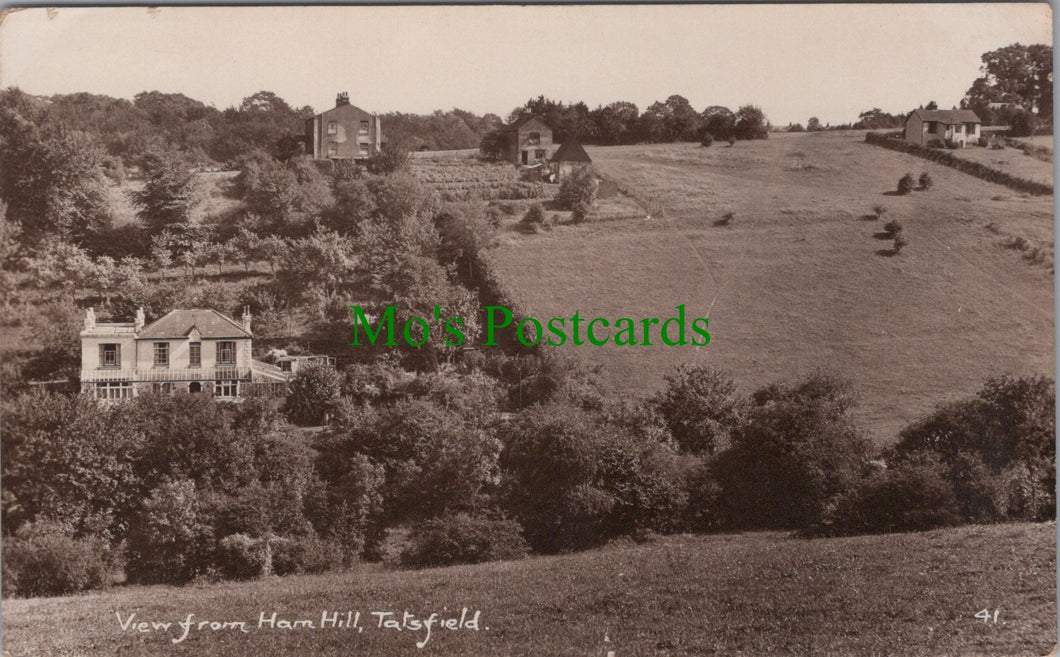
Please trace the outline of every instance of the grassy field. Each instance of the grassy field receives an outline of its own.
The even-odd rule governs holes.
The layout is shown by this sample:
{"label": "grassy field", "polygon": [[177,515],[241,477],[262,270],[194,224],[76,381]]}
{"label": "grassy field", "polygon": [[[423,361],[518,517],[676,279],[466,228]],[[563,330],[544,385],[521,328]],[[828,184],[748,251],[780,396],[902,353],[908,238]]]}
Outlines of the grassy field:
{"label": "grassy field", "polygon": [[[275,655],[549,655],[669,655],[1044,655],[1052,649],[1056,637],[1055,523],[964,527],[923,533],[805,541],[771,533],[668,537],[642,545],[622,544],[587,553],[474,566],[407,572],[368,569],[342,574],[180,588],[130,587],[76,597],[3,601],[4,651],[12,657],[123,655],[211,655],[267,657]],[[481,613],[478,629],[435,629],[422,652],[415,649],[426,633],[380,628],[370,611],[407,611],[422,616],[445,609],[458,616],[464,607]],[[361,611],[360,632],[353,628],[258,629],[259,616],[319,622],[324,611]],[[178,624],[192,613],[194,621],[245,622],[248,631],[191,627],[185,640]],[[171,629],[146,632],[122,631],[121,620],[172,622]],[[989,623],[974,617],[983,609],[990,610]]]}
{"label": "grassy field", "polygon": [[[670,317],[684,303],[690,316],[709,316],[712,340],[708,347],[565,347],[602,366],[608,385],[623,394],[642,395],[662,385],[664,375],[682,361],[705,362],[728,370],[746,393],[766,383],[790,380],[820,368],[851,378],[863,397],[857,415],[875,440],[889,442],[901,426],[931,410],[936,404],[975,393],[990,376],[1054,372],[1052,258],[1035,265],[1023,251],[1005,246],[1018,237],[1030,249],[1051,253],[1053,242],[1053,197],[1030,197],[924,160],[866,144],[862,132],[772,135],[770,140],[704,147],[688,144],[588,148],[596,166],[648,206],[666,210],[654,218],[563,227],[534,236],[508,232],[491,257],[521,305],[537,318],[568,317],[576,310],[584,317]],[[902,222],[908,246],[896,257],[881,234],[883,222],[869,218],[875,205],[887,207],[886,216]],[[903,173],[931,172],[935,188],[899,197],[892,192]],[[735,218],[725,227],[715,223],[729,211]]]}
{"label": "grassy field", "polygon": [[947,151],[955,157],[977,162],[1012,175],[1039,183],[1053,185],[1053,166],[1051,162],[1047,162],[1025,154],[1022,150],[1006,146],[1002,149],[971,147],[963,149],[955,149]]}

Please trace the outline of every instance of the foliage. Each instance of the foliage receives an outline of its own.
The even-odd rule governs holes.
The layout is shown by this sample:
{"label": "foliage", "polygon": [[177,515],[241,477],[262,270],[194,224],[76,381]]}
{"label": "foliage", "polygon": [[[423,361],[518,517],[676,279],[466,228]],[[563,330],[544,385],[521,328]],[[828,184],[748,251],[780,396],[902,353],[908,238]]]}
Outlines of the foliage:
{"label": "foliage", "polygon": [[714,137],[708,132],[703,132],[700,142],[702,147],[709,147],[713,145],[714,141]]}
{"label": "foliage", "polygon": [[715,139],[723,141],[727,141],[735,136],[735,129],[736,117],[734,113],[726,107],[718,106],[710,106],[703,111],[702,116],[705,122],[704,127],[704,131],[709,134]]}
{"label": "foliage", "polygon": [[809,119],[807,123],[806,130],[810,132],[821,131],[823,128],[818,117],[814,116]]}
{"label": "foliage", "polygon": [[902,233],[903,225],[896,219],[891,219],[884,224],[883,229],[889,235],[896,236]]}
{"label": "foliage", "polygon": [[700,454],[713,454],[729,447],[729,434],[739,422],[740,406],[734,383],[725,373],[711,367],[686,363],[679,366],[673,374],[666,376],[667,388],[657,395],[654,401],[670,433],[682,451]]}
{"label": "foliage", "polygon": [[204,572],[212,561],[213,540],[211,528],[207,522],[195,484],[189,480],[164,480],[145,498],[141,510],[131,522],[128,535],[126,572],[132,580],[143,583],[186,583]]}
{"label": "foliage", "polygon": [[3,596],[28,597],[67,595],[109,584],[110,570],[107,562],[107,552],[98,539],[92,537],[74,538],[61,525],[41,524],[25,527],[15,536],[6,536],[4,541],[3,570]]}
{"label": "foliage", "polygon": [[717,457],[716,470],[728,521],[732,526],[787,529],[809,526],[821,521],[830,505],[853,489],[860,479],[869,455],[869,446],[848,415],[854,401],[847,384],[822,375],[814,375],[790,387],[770,386],[755,392],[746,419],[733,433],[733,447]]}
{"label": "foliage", "polygon": [[962,103],[977,111],[988,106],[989,102],[1006,102],[1021,106],[1043,118],[1051,117],[1053,105],[1052,80],[1053,62],[1052,47],[1044,44],[1026,45],[1015,43],[983,54],[980,70],[982,75],[973,82]]}
{"label": "foliage", "polygon": [[768,136],[768,127],[767,120],[763,111],[759,107],[752,105],[745,105],[740,107],[735,116],[734,132],[733,135],[738,139],[766,139]]}
{"label": "foliage", "polygon": [[289,383],[285,407],[285,412],[292,423],[304,426],[324,424],[338,400],[341,392],[342,377],[327,363],[309,363],[302,366]]}
{"label": "foliage", "polygon": [[560,187],[557,200],[562,206],[573,211],[573,217],[576,222],[584,221],[588,216],[596,201],[599,184],[594,172],[589,168],[581,168],[576,170],[564,180]]}
{"label": "foliage", "polygon": [[930,190],[933,185],[933,180],[929,172],[923,172],[920,176],[918,180],[919,186],[922,190]]}
{"label": "foliage", "polygon": [[904,195],[909,193],[914,190],[915,180],[911,173],[905,173],[900,179],[897,186],[897,193]]}
{"label": "foliage", "polygon": [[1028,111],[1022,111],[1014,114],[1011,121],[1009,134],[1014,137],[1024,137],[1034,135],[1038,125],[1038,118],[1032,113]]}
{"label": "foliage", "polygon": [[474,516],[464,513],[444,515],[415,526],[409,538],[410,543],[401,556],[403,566],[415,568],[444,566],[465,563],[470,564],[501,560],[519,559],[526,555],[529,548],[522,536],[519,524],[511,520]]}
{"label": "foliage", "polygon": [[365,166],[369,173],[376,175],[382,175],[387,176],[407,169],[411,155],[410,150],[396,142],[394,138],[390,138],[383,146],[381,150],[366,161]]}
{"label": "foliage", "polygon": [[194,179],[190,170],[181,160],[170,153],[151,153],[146,156],[142,167],[145,180],[143,188],[132,193],[134,202],[139,208],[138,216],[151,235],[158,234],[171,224],[187,223],[195,201]]}

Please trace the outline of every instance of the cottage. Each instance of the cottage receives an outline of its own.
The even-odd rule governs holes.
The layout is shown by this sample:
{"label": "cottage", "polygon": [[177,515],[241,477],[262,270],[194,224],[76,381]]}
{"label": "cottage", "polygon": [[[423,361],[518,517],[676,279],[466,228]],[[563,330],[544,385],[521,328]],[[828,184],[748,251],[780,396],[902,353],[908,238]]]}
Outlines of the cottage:
{"label": "cottage", "polygon": [[591,166],[592,161],[581,144],[569,139],[558,148],[552,158],[550,165],[550,170],[560,182],[577,171]]}
{"label": "cottage", "polygon": [[240,323],[213,309],[175,309],[148,325],[141,307],[132,323],[104,323],[96,321],[94,311],[90,308],[86,312],[81,338],[82,353],[81,380],[82,392],[107,400],[130,398],[143,391],[205,393],[217,397],[234,399],[261,393],[285,385],[286,378],[279,368],[251,359],[251,314],[246,309]]}
{"label": "cottage", "polygon": [[973,110],[953,110],[917,109],[910,113],[906,120],[904,131],[904,140],[923,146],[942,145],[964,148],[968,142],[976,144],[980,136],[981,121]]}
{"label": "cottage", "polygon": [[330,159],[363,160],[379,153],[382,143],[380,118],[350,104],[348,94],[344,92],[337,95],[336,107],[307,120],[305,126],[305,135],[307,151],[316,159]]}
{"label": "cottage", "polygon": [[554,148],[551,128],[539,118],[532,115],[526,115],[504,129],[504,144],[503,159],[518,164],[530,166],[543,164],[547,162]]}

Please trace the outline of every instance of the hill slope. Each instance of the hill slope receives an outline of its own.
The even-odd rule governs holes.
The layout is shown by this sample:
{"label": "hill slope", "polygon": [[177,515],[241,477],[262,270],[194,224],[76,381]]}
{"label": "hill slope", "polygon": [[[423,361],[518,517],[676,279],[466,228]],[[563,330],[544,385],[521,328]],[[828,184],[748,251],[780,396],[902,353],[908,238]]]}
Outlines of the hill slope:
{"label": "hill slope", "polygon": [[[538,318],[569,317],[576,309],[584,317],[669,317],[683,303],[691,316],[709,316],[712,340],[708,347],[563,347],[601,365],[611,387],[638,396],[662,385],[662,377],[682,361],[708,362],[729,371],[745,392],[767,383],[796,378],[818,368],[849,377],[863,395],[858,417],[878,442],[892,441],[897,429],[943,402],[974,393],[991,375],[1053,373],[1052,197],[1028,197],[933,163],[865,144],[862,132],[775,135],[766,141],[704,148],[689,144],[589,148],[597,168],[650,206],[665,208],[665,215],[647,220],[564,227],[539,235],[509,235],[491,257],[522,305]],[[900,197],[891,193],[903,173],[931,173],[935,188]],[[898,256],[887,255],[892,243],[879,234],[887,218],[901,220],[908,245]],[[1044,264],[1030,262],[1019,251],[1002,245],[1017,236],[1043,253]],[[865,218],[878,203],[888,210],[882,222]],[[714,225],[727,211],[735,214],[729,226]]]}
{"label": "hill slope", "polygon": [[[446,608],[457,617],[464,607],[481,611],[480,630],[434,630],[423,655],[603,655],[611,649],[618,655],[761,654],[894,655],[1045,655],[1056,637],[1055,523],[969,527],[921,533],[807,541],[771,534],[666,537],[645,545],[620,545],[581,554],[415,572],[388,572],[369,569],[345,574],[184,588],[137,587],[69,598],[3,601],[4,649],[13,657],[32,655],[212,655],[268,657],[282,655],[414,655],[425,633],[380,629],[369,611],[408,611],[421,616]],[[344,628],[258,629],[259,616],[319,621],[323,611],[361,611],[363,632]],[[248,632],[191,628],[185,641],[171,643],[183,633],[178,626],[151,632],[122,631],[116,612],[125,620],[178,622],[185,619],[247,623]],[[982,609],[990,609],[990,623],[974,617]]]}

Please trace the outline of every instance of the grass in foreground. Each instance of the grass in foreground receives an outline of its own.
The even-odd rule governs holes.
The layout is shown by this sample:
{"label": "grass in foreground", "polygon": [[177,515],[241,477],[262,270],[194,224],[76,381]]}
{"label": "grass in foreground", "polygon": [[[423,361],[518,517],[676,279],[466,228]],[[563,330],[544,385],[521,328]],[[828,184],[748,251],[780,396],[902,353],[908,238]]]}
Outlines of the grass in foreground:
{"label": "grass in foreground", "polygon": [[[1053,647],[1056,634],[1055,523],[963,527],[922,533],[805,541],[773,533],[668,537],[645,545],[616,545],[593,552],[502,563],[411,572],[390,572],[367,568],[353,573],[185,588],[133,587],[77,597],[3,601],[4,649],[13,657],[35,655],[212,655],[268,657],[278,655],[593,655],[720,655],[806,654],[839,655],[1046,655]],[[425,633],[379,629],[368,614],[372,611],[408,611],[423,616],[446,609],[458,616],[462,607],[481,611],[480,631],[435,629],[422,652],[415,647]],[[194,630],[180,644],[171,642],[180,632],[123,633],[115,612],[141,620],[178,622],[193,612],[196,620],[245,621],[250,632]],[[323,611],[361,611],[363,629],[257,629],[259,615],[319,621]],[[990,622],[974,617],[989,608]]]}

